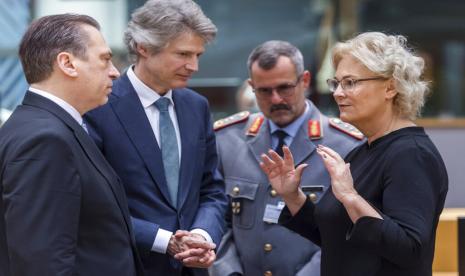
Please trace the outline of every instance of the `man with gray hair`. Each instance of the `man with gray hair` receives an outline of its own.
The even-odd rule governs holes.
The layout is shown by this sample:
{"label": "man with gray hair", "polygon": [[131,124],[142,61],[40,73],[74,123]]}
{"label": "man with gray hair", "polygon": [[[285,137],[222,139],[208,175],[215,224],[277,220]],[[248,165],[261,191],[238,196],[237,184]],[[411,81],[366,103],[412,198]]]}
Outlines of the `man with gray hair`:
{"label": "man with gray hair", "polygon": [[132,14],[125,36],[125,42],[135,62],[122,77],[114,82],[113,91],[108,104],[89,113],[86,118],[93,138],[122,180],[125,186],[137,243],[147,275],[206,275],[208,268],[216,258],[214,247],[220,242],[224,229],[224,219],[227,203],[222,179],[217,170],[216,144],[207,100],[195,92],[186,88],[187,82],[198,69],[199,56],[205,51],[205,45],[213,40],[217,31],[216,27],[203,13],[199,6],[191,0],[149,0]]}
{"label": "man with gray hair", "polygon": [[296,165],[308,162],[310,168],[304,171],[302,177],[302,189],[313,202],[318,202],[329,186],[330,179],[322,161],[316,152],[316,147],[321,144],[330,146],[344,156],[364,138],[357,130],[337,119],[330,119],[323,115],[306,97],[306,91],[310,84],[311,78],[310,72],[304,69],[304,62],[302,54],[296,47],[285,41],[269,41],[260,45],[253,50],[248,59],[249,83],[253,89],[261,113],[242,112],[215,123],[221,172],[225,179],[226,191],[230,198],[230,207],[227,217],[228,231],[224,237],[218,250],[218,259],[210,270],[212,276],[244,275],[315,276],[320,275],[320,256],[319,247],[302,237],[277,224],[279,215],[284,205],[283,201],[272,188],[267,177],[260,168],[261,155],[272,149],[282,155],[282,146],[288,146],[293,154]]}

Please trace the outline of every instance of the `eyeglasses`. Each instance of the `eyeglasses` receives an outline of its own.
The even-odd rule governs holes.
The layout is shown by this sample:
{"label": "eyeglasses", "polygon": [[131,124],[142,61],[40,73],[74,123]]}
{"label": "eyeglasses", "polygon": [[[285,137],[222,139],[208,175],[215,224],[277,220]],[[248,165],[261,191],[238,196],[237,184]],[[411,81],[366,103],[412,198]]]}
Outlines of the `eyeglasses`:
{"label": "eyeglasses", "polygon": [[350,91],[355,88],[355,87],[358,82],[374,80],[384,80],[388,78],[382,77],[372,77],[370,78],[355,79],[351,78],[345,78],[340,81],[336,79],[327,79],[327,84],[331,92],[335,92],[337,89],[340,84],[342,88],[345,91]]}
{"label": "eyeglasses", "polygon": [[275,87],[266,87],[254,88],[253,91],[257,96],[257,97],[264,98],[271,97],[272,94],[274,90],[276,91],[281,98],[289,97],[293,95],[297,86],[301,80],[301,76],[299,76],[296,81],[296,82],[292,84],[290,83],[282,84]]}

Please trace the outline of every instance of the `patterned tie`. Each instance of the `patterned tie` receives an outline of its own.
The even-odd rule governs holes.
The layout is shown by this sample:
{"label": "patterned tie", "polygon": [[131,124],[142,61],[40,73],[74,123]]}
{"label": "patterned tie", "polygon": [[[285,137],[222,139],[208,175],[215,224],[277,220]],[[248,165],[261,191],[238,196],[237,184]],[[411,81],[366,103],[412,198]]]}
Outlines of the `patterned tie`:
{"label": "patterned tie", "polygon": [[278,138],[278,144],[275,150],[282,158],[283,156],[283,151],[282,147],[287,144],[285,144],[284,140],[288,135],[285,131],[281,130],[276,130],[273,134],[277,136]]}
{"label": "patterned tie", "polygon": [[160,144],[164,168],[165,176],[170,194],[171,200],[174,206],[177,206],[177,199],[179,176],[179,157],[177,141],[175,130],[168,111],[168,107],[170,103],[170,99],[162,97],[153,104],[158,108],[160,115],[159,122]]}

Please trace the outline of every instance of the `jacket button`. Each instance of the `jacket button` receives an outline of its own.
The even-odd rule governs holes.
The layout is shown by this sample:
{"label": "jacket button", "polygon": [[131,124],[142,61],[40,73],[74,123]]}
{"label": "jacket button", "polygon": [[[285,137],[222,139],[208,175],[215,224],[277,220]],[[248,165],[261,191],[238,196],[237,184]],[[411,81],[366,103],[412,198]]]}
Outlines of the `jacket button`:
{"label": "jacket button", "polygon": [[316,194],[315,193],[311,193],[309,194],[309,198],[314,204],[316,202],[318,198]]}
{"label": "jacket button", "polygon": [[240,191],[239,187],[235,186],[237,187],[234,187],[232,191],[233,193],[233,195],[238,195]]}
{"label": "jacket button", "polygon": [[272,245],[268,243],[264,245],[264,248],[265,252],[269,252],[272,251]]}
{"label": "jacket button", "polygon": [[272,276],[273,275],[271,271],[265,271],[264,276]]}
{"label": "jacket button", "polygon": [[276,190],[272,189],[270,192],[270,194],[272,197],[276,197],[277,195],[277,194]]}

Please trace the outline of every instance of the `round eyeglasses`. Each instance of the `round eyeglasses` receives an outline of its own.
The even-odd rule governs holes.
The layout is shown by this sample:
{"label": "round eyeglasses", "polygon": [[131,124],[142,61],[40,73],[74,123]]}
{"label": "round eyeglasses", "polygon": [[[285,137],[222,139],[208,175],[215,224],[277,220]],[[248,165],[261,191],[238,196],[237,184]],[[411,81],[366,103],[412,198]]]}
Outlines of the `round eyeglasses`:
{"label": "round eyeglasses", "polygon": [[386,80],[387,78],[378,76],[380,77],[362,78],[358,79],[350,78],[345,78],[339,81],[340,80],[334,79],[327,79],[327,83],[328,87],[331,92],[335,92],[340,84],[341,88],[345,91],[350,91],[355,88],[356,84],[359,82],[374,80]]}
{"label": "round eyeglasses", "polygon": [[274,90],[276,91],[281,98],[289,97],[293,95],[295,91],[297,86],[301,80],[301,76],[299,76],[296,81],[295,83],[287,83],[281,84],[275,87],[264,87],[254,88],[253,91],[257,96],[258,97],[262,98],[266,98],[271,97],[272,94]]}

